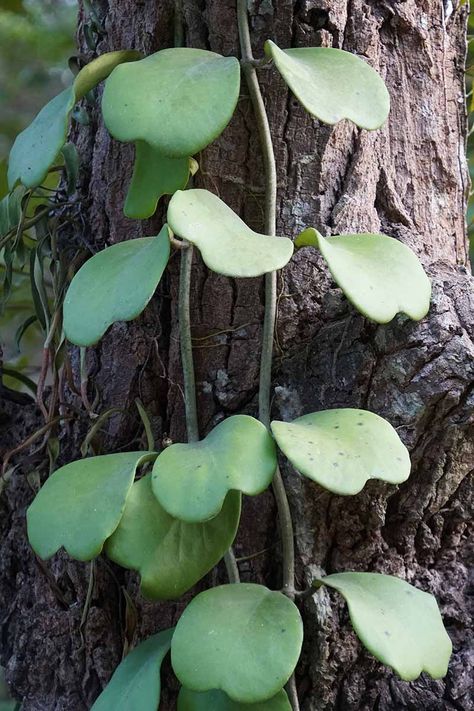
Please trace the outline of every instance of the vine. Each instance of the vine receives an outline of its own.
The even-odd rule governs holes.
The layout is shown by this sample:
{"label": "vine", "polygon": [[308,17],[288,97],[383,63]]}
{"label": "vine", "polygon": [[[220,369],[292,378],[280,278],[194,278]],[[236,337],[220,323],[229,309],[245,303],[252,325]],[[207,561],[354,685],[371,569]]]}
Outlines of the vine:
{"label": "vine", "polygon": [[[258,129],[263,156],[265,179],[264,230],[266,234],[274,236],[276,231],[277,171],[270,126],[258,79],[251,43],[246,0],[237,0],[237,11],[242,67],[249,91]],[[273,271],[265,275],[265,304],[259,389],[259,419],[268,429],[271,419],[271,393],[273,350],[277,300],[277,272]],[[282,590],[290,599],[294,599],[295,591],[295,559],[293,523],[287,495],[278,463],[274,475],[272,485],[278,512],[282,550]],[[293,674],[287,687],[291,702],[294,711],[299,711],[299,703]]]}
{"label": "vine", "polygon": [[[260,138],[264,162],[265,180],[265,211],[264,226],[265,234],[275,236],[276,229],[277,172],[270,127],[257,75],[251,44],[246,0],[237,0],[238,21],[242,66],[249,90]],[[266,427],[270,426],[272,363],[277,297],[277,272],[273,271],[265,275],[265,304],[259,390],[259,418]],[[273,488],[277,505],[281,531],[283,571],[283,590],[290,598],[294,597],[295,560],[293,524],[285,488],[278,464],[273,479]]]}
{"label": "vine", "polygon": [[193,257],[193,249],[189,242],[181,252],[180,284],[179,289],[179,319],[181,354],[184,386],[184,394],[186,414],[186,421],[188,441],[193,442],[199,440],[199,430],[197,410],[195,381],[192,346],[190,311],[190,299],[191,273]]}
{"label": "vine", "polygon": [[[400,579],[375,573],[338,572],[313,580],[309,591],[296,591],[293,523],[285,487],[278,465],[277,448],[297,473],[338,495],[356,495],[372,477],[397,486],[410,475],[410,456],[391,424],[372,412],[346,408],[309,413],[290,422],[271,420],[272,359],[276,312],[276,277],[297,249],[318,249],[346,298],[366,317],[383,325],[401,312],[416,321],[427,315],[432,287],[415,253],[385,234],[322,235],[310,225],[293,240],[276,235],[277,174],[271,131],[256,69],[272,65],[311,115],[330,125],[347,118],[366,131],[379,129],[389,114],[389,95],[381,78],[365,61],[341,50],[320,47],[283,50],[268,39],[263,60],[253,57],[246,0],[236,0],[241,59],[178,46],[144,57],[129,50],[104,54],[79,71],[72,86],[50,101],[14,143],[8,167],[10,195],[0,205],[1,243],[6,251],[18,243],[26,228],[38,229],[27,211],[29,199],[53,169],[61,150],[72,182],[77,176],[77,155],[65,138],[77,102],[105,79],[102,108],[105,125],[116,140],[135,143],[135,163],[124,208],[125,215],[139,220],[152,216],[163,196],[170,195],[166,223],[158,234],[109,246],[86,261],[73,277],[62,304],[63,283],[58,285],[54,314],[45,313],[45,368],[56,358],[66,339],[81,349],[81,392],[89,416],[97,418],[84,443],[83,456],[100,424],[116,409],[96,416],[88,400],[85,349],[98,342],[113,323],[135,319],[150,301],[167,265],[172,247],[181,257],[178,310],[187,435],[187,443],[173,443],[156,453],[148,419],[140,401],[136,402],[147,436],[148,450],[86,457],[55,470],[39,490],[27,513],[28,536],[35,553],[45,561],[62,548],[79,561],[92,561],[103,551],[115,563],[140,573],[142,595],[155,600],[175,600],[189,590],[224,558],[230,583],[196,594],[174,628],[149,637],[126,656],[93,707],[94,711],[129,708],[156,711],[160,696],[159,667],[170,649],[172,666],[181,686],[178,711],[263,709],[267,711],[300,710],[294,672],[303,643],[303,622],[296,603],[325,585],[345,597],[355,631],[370,653],[408,681],[425,671],[435,678],[445,676],[452,647],[434,598]],[[209,269],[232,278],[265,276],[265,301],[257,419],[243,413],[226,418],[200,440],[189,309],[194,249]],[[239,97],[241,71],[245,76],[260,138],[265,174],[265,215],[263,235],[252,230],[221,200],[207,190],[185,187],[198,168],[194,156],[220,135],[231,119]],[[257,496],[271,485],[277,505],[282,553],[282,588],[276,592],[262,585],[241,582],[232,546],[239,525],[242,495]],[[40,385],[37,399],[49,427],[55,425],[53,396],[47,410]],[[176,17],[176,44],[181,44],[180,17]]]}

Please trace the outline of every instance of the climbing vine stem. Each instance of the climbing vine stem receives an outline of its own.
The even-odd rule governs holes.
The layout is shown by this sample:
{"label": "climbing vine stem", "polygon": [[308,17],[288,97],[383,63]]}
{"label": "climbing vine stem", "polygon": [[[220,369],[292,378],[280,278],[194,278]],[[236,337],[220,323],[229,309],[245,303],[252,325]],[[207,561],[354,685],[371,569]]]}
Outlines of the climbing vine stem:
{"label": "climbing vine stem", "polygon": [[[197,410],[195,377],[192,347],[191,321],[190,314],[190,296],[193,253],[193,246],[187,242],[182,242],[181,255],[179,288],[178,311],[181,356],[183,375],[187,436],[188,442],[195,442],[199,440],[199,430]],[[238,566],[232,548],[227,551],[224,559],[228,576],[230,582],[235,583],[240,582]]]}
{"label": "climbing vine stem", "polygon": [[[242,69],[247,83],[259,134],[265,170],[265,234],[276,235],[277,172],[271,132],[263,98],[261,92],[251,45],[247,6],[247,0],[237,0],[238,22]],[[272,359],[277,297],[277,272],[272,272],[265,275],[265,305],[259,390],[259,419],[268,428],[270,424]],[[273,481],[273,489],[278,510],[282,545],[283,591],[289,598],[294,599],[295,575],[294,530],[287,495],[280,471],[277,466]],[[299,707],[294,678],[291,679],[288,689],[293,709],[297,711]]]}
{"label": "climbing vine stem", "polygon": [[196,442],[199,438],[199,432],[197,411],[194,366],[193,362],[191,328],[190,313],[190,290],[193,253],[193,247],[188,243],[181,251],[178,312],[179,324],[181,357],[183,373],[184,394],[186,418],[187,436],[189,442]]}

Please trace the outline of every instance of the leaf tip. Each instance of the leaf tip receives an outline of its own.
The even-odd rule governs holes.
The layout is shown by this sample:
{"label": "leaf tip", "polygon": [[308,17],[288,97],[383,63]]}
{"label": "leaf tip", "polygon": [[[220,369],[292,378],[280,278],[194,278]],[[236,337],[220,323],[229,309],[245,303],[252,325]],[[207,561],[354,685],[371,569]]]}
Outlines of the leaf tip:
{"label": "leaf tip", "polygon": [[268,39],[267,39],[264,44],[264,51],[265,55],[269,58],[273,58],[273,48],[277,46],[272,40]]}
{"label": "leaf tip", "polygon": [[323,238],[319,231],[312,227],[308,227],[300,233],[295,240],[294,245],[296,250],[297,249],[308,246],[312,246],[318,249],[320,243],[320,239],[324,239]]}

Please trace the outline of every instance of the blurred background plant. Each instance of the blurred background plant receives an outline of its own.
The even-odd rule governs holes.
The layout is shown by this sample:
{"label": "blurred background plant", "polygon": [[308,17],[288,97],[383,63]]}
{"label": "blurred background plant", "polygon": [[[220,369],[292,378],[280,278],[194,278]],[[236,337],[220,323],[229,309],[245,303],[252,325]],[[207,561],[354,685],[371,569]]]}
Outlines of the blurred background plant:
{"label": "blurred background plant", "polygon": [[0,98],[1,112],[0,135],[0,160],[6,159],[15,136],[30,122],[32,118],[46,102],[71,82],[67,61],[74,51],[74,37],[77,8],[75,0],[0,0]]}
{"label": "blurred background plant", "polygon": [[[44,104],[71,82],[72,76],[68,66],[68,58],[74,54],[75,46],[74,40],[77,11],[77,0],[0,0],[0,200],[7,194],[6,173],[8,154],[16,135],[27,126]],[[3,384],[10,388],[28,390],[27,380],[17,379],[22,376],[34,381],[38,380],[44,337],[39,321],[35,320],[28,263],[13,265],[12,284],[5,276],[5,261],[3,253],[0,263],[1,303],[5,301],[8,288],[10,292],[8,304],[0,314],[0,339],[4,362]]]}

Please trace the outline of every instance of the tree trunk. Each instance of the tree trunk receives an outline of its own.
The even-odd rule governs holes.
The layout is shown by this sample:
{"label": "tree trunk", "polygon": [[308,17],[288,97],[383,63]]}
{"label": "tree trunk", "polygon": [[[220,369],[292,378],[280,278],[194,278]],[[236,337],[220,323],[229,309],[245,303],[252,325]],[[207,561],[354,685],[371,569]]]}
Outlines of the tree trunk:
{"label": "tree trunk", "polygon": [[[406,242],[420,256],[434,283],[433,303],[428,317],[417,324],[399,316],[387,326],[376,326],[359,315],[336,288],[316,250],[301,249],[280,276],[274,370],[273,416],[284,419],[331,407],[365,407],[390,420],[412,453],[412,477],[399,488],[370,481],[360,495],[348,498],[331,495],[309,481],[283,469],[296,527],[298,587],[303,588],[315,573],[365,569],[395,574],[437,595],[455,649],[447,678],[436,682],[427,677],[406,684],[364,652],[350,628],[346,609],[336,594],[322,592],[304,604],[305,644],[296,677],[303,710],[469,709],[469,617],[466,605],[469,474],[473,460],[472,384],[474,379],[473,303],[464,216],[468,177],[465,160],[464,63],[467,5],[429,0],[396,2],[365,0],[249,0],[255,55],[260,57],[265,38],[273,38],[281,47],[319,45],[339,47],[366,57],[385,79],[393,101],[388,125],[374,133],[358,130],[345,122],[332,128],[311,120],[272,68],[259,71],[273,132],[278,166],[278,232],[290,236],[310,224],[326,234],[378,230]],[[22,458],[3,494],[0,581],[2,659],[14,692],[23,700],[23,711],[82,711],[91,707],[128,645],[176,621],[185,603],[152,604],[140,598],[136,575],[123,572],[100,557],[95,564],[91,600],[81,625],[91,568],[60,555],[41,565],[30,551],[25,535],[25,509],[33,497],[32,467],[45,471],[44,453]],[[100,446],[102,452],[135,447],[143,433],[133,400],[139,395],[150,415],[157,441],[166,436],[181,442],[185,437],[176,307],[179,256],[171,259],[166,281],[142,317],[133,323],[115,325],[88,357],[90,384],[101,395],[97,411],[126,406],[128,413],[108,419]],[[240,411],[255,414],[263,308],[262,280],[230,280],[206,270],[196,256],[193,271],[192,312],[201,435],[223,417]],[[74,127],[82,160],[81,214],[70,241],[96,250],[125,238],[158,233],[164,211],[146,223],[126,219],[121,210],[131,170],[132,149],[111,139],[101,121],[97,100],[89,127]],[[201,167],[194,184],[217,193],[255,229],[262,227],[263,174],[258,134],[244,83],[237,113],[224,134],[198,158]],[[174,0],[102,0],[93,4],[104,23],[96,53],[132,46],[147,53],[173,45]],[[272,494],[246,501],[236,549],[243,579],[279,586],[279,547]],[[232,0],[182,0],[185,45],[238,56],[236,9]],[[34,408],[8,403],[12,432],[6,450],[34,427]],[[89,426],[85,417],[61,431],[61,463],[75,456]],[[177,684],[166,667],[161,709],[174,709]],[[83,40],[87,14],[83,6],[79,14],[78,42],[88,61],[93,56]],[[226,575],[220,566],[199,588]],[[80,407],[79,398],[66,392],[64,396]]]}

